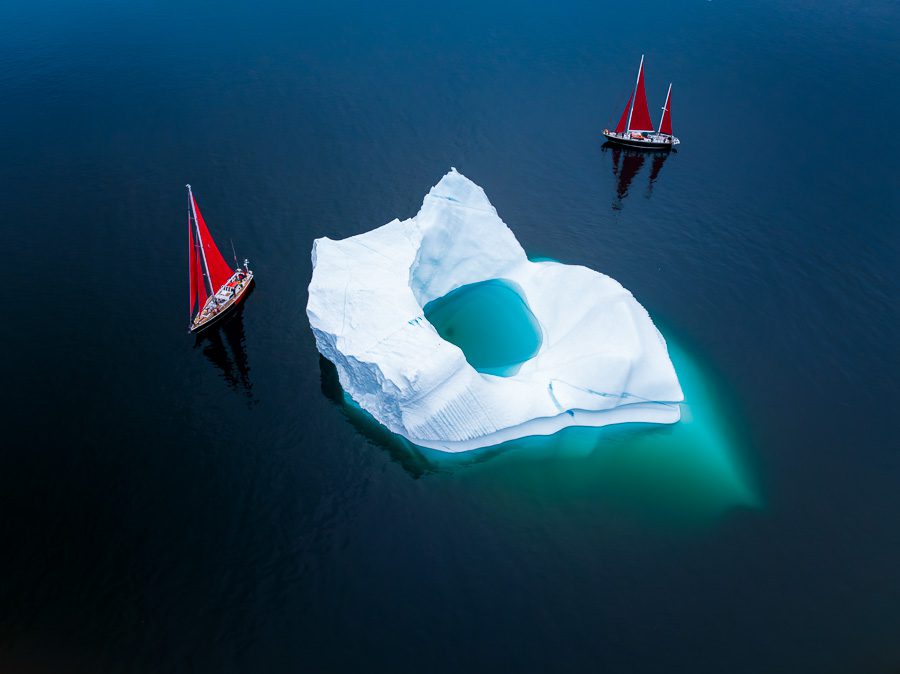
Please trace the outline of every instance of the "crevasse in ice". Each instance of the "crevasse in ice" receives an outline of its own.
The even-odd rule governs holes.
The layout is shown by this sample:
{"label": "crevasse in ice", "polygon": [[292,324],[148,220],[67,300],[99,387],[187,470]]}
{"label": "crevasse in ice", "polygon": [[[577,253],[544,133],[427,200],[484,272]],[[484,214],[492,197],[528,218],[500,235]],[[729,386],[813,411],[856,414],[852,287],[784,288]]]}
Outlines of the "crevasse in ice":
{"label": "crevasse in ice", "polygon": [[[616,280],[587,268],[548,261],[530,262],[511,230],[504,224],[480,187],[453,169],[431,189],[417,215],[343,240],[316,239],[312,252],[313,269],[307,312],[319,351],[336,365],[342,388],[380,423],[418,445],[450,452],[465,451],[531,435],[547,435],[569,426],[598,426],[627,422],[673,423],[679,420],[682,391],[662,337],[644,308]],[[475,371],[459,347],[443,339],[424,316],[424,305],[466,285],[497,279],[518,290],[539,325],[541,336],[538,351],[506,377]]]}

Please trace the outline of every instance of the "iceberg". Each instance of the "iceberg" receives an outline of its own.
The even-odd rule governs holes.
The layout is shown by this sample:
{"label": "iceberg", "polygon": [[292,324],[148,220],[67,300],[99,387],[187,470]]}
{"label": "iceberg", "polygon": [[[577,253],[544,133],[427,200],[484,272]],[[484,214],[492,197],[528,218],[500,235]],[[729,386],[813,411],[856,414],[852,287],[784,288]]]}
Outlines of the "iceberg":
{"label": "iceberg", "polygon": [[[428,193],[418,214],[342,240],[319,238],[314,241],[307,313],[319,352],[336,366],[340,384],[348,395],[379,422],[416,445],[448,452],[462,452],[535,435],[548,435],[570,426],[600,426],[630,422],[670,424],[678,421],[683,394],[664,339],[647,312],[625,288],[614,279],[582,266],[531,260],[479,186],[452,168]],[[540,330],[535,354],[506,371],[478,371],[458,346],[443,338],[426,317],[425,306],[466,286],[497,280],[518,294]]]}

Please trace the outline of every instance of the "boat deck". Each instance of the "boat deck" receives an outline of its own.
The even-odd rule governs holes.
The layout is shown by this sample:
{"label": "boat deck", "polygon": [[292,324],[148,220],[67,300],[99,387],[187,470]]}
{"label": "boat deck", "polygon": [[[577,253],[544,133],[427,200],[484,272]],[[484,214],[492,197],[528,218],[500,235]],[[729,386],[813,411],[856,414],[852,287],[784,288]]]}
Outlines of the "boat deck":
{"label": "boat deck", "polygon": [[194,319],[190,326],[190,332],[197,332],[220,318],[241,301],[253,281],[253,272],[248,270],[241,270],[234,273],[232,277],[213,295],[209,297],[203,308]]}
{"label": "boat deck", "polygon": [[642,147],[652,149],[664,149],[673,147],[680,144],[680,140],[675,136],[653,132],[652,133],[631,131],[622,133],[618,133],[614,131],[604,130],[603,135],[612,142],[615,142],[634,147]]}

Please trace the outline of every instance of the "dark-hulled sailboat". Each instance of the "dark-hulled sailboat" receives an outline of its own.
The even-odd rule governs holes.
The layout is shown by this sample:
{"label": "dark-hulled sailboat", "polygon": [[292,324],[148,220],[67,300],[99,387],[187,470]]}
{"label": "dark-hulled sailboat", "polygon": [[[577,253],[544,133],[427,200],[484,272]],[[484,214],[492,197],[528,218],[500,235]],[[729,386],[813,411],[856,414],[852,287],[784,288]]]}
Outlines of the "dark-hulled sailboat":
{"label": "dark-hulled sailboat", "polygon": [[611,142],[628,146],[649,149],[670,149],[681,142],[673,135],[671,117],[671,94],[672,86],[670,82],[658,132],[654,130],[648,107],[644,83],[643,56],[642,54],[636,84],[614,131],[603,129],[603,135]]}
{"label": "dark-hulled sailboat", "polygon": [[206,329],[219,322],[239,305],[253,282],[254,276],[248,265],[249,261],[245,259],[242,268],[236,265],[233,271],[219,251],[208,229],[189,185],[187,186],[189,201],[189,264],[190,306],[189,333],[196,333]]}

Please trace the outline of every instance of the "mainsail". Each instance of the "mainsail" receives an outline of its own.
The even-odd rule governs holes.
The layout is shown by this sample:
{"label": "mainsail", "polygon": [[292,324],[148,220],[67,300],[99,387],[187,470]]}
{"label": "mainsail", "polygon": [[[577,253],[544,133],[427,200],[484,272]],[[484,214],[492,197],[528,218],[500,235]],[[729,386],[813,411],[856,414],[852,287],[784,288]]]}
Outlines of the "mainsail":
{"label": "mainsail", "polygon": [[670,83],[667,94],[666,100],[663,108],[663,112],[659,128],[660,133],[668,135],[673,135],[671,117],[671,96],[672,84]]}
{"label": "mainsail", "polygon": [[219,251],[206,225],[196,200],[188,185],[189,201],[189,245],[191,250],[190,267],[190,301],[191,317],[204,306],[208,298],[226,283],[234,273]]}
{"label": "mainsail", "polygon": [[615,129],[616,133],[620,134],[632,131],[653,131],[645,90],[643,64],[644,57],[642,55],[635,87],[631,94]]}
{"label": "mainsail", "polygon": [[650,116],[644,84],[643,56],[642,54],[635,91],[633,97],[634,103],[628,124],[627,130],[653,131],[653,126]]}
{"label": "mainsail", "polygon": [[202,272],[200,266],[199,251],[195,243],[194,228],[190,214],[188,219],[189,229],[189,289],[190,295],[189,302],[191,319],[201,309],[208,297],[202,279]]}

